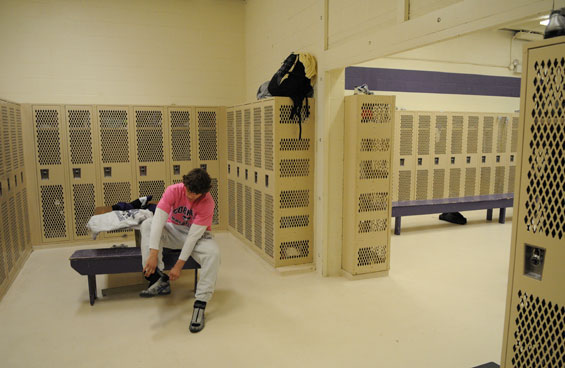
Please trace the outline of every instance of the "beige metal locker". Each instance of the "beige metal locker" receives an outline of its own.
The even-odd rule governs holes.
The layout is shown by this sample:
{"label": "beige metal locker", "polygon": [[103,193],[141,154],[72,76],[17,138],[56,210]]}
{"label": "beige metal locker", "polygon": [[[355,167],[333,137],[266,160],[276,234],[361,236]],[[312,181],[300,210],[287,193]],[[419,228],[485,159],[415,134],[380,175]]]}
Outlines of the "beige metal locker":
{"label": "beige metal locker", "polygon": [[519,160],[517,166],[511,252],[502,359],[502,367],[508,368],[531,367],[555,368],[565,366],[564,335],[565,331],[565,175],[565,115],[563,89],[563,81],[565,77],[565,36],[526,44],[523,56],[524,71],[522,76],[520,125],[518,142]]}
{"label": "beige metal locker", "polygon": [[434,148],[433,140],[434,134],[434,116],[432,112],[416,112],[417,120],[416,157],[414,165],[415,169],[414,182],[415,189],[413,199],[418,200],[424,200],[431,199],[432,195],[432,183]]}
{"label": "beige metal locker", "polygon": [[[345,130],[344,163],[343,231],[342,267],[345,273],[351,276],[372,273],[388,273],[390,262],[390,229],[392,181],[391,170],[393,155],[392,139],[394,135],[393,125],[395,110],[395,98],[391,96],[375,96],[355,95],[345,97],[345,113],[347,129]],[[389,139],[389,144],[378,147],[371,151],[362,151],[361,138]]]}
{"label": "beige metal locker", "polygon": [[66,155],[69,159],[68,173],[70,180],[71,201],[72,239],[85,239],[90,238],[86,224],[93,215],[96,207],[103,205],[100,188],[97,184],[99,180],[96,176],[100,173],[99,162],[94,158],[99,157],[98,146],[94,144],[98,131],[94,123],[95,117],[93,106],[72,106],[65,106],[65,129],[64,133],[68,140]]}
{"label": "beige metal locker", "polygon": [[66,139],[64,139],[64,109],[60,106],[33,106],[32,110],[35,141],[36,173],[39,191],[37,201],[39,205],[41,224],[42,242],[49,242],[69,240],[73,237],[71,233],[72,228],[69,209],[70,205],[68,170],[68,158],[65,154],[67,148]]}
{"label": "beige metal locker", "polygon": [[[8,121],[8,109],[6,103],[0,101],[0,138],[2,142],[10,142],[9,134],[10,132],[8,127],[7,129]],[[7,163],[4,158],[5,156],[9,155],[9,144],[3,144],[0,148],[0,179],[7,175],[6,170],[5,172]]]}
{"label": "beige metal locker", "polygon": [[196,167],[196,161],[195,149],[193,142],[196,135],[195,126],[195,115],[193,107],[175,107],[167,107],[167,120],[168,134],[165,135],[169,137],[170,155],[169,158],[170,165],[168,167],[169,175],[171,179],[166,185],[176,184],[182,182],[183,175],[185,175],[192,169]]}
{"label": "beige metal locker", "polygon": [[464,125],[464,147],[465,151],[464,158],[464,173],[462,183],[462,196],[464,197],[475,196],[479,194],[479,162],[480,158],[479,149],[479,129],[480,115],[477,114],[467,113],[465,117]]}
{"label": "beige metal locker", "polygon": [[[395,145],[394,164],[393,193],[393,201],[407,201],[415,199],[414,183],[415,179],[415,157],[417,153],[415,150],[417,140],[418,126],[417,115],[412,112],[406,112],[400,111],[396,113],[395,136],[395,140],[399,144]],[[385,138],[362,138],[360,143],[362,152],[372,152],[376,147],[380,147],[387,142]]]}
{"label": "beige metal locker", "polygon": [[509,158],[507,154],[509,148],[508,145],[509,130],[511,129],[511,122],[509,114],[500,115],[496,115],[494,139],[495,139],[494,173],[493,194],[500,194],[507,193],[508,181],[508,160]]}
{"label": "beige metal locker", "polygon": [[513,193],[515,184],[516,174],[517,150],[518,137],[519,121],[519,117],[516,113],[511,116],[511,130],[509,136],[509,147],[507,155],[508,159],[507,160],[508,179],[507,188],[507,193]]}
{"label": "beige metal locker", "polygon": [[446,194],[446,198],[455,198],[462,197],[464,193],[465,159],[465,151],[463,146],[464,142],[465,114],[461,113],[451,113],[449,121],[449,127],[448,131],[450,136],[448,150],[448,184]]}
{"label": "beige metal locker", "polygon": [[432,135],[433,156],[431,166],[431,197],[426,199],[440,199],[446,197],[448,186],[448,173],[449,168],[448,164],[449,160],[448,150],[450,137],[449,132],[449,122],[450,114],[446,113],[435,113],[433,117]]}
{"label": "beige metal locker", "polygon": [[494,189],[495,159],[494,148],[494,136],[496,115],[492,114],[481,114],[480,118],[479,133],[480,144],[479,169],[478,173],[479,177],[479,188],[478,195],[488,195],[493,193]]}

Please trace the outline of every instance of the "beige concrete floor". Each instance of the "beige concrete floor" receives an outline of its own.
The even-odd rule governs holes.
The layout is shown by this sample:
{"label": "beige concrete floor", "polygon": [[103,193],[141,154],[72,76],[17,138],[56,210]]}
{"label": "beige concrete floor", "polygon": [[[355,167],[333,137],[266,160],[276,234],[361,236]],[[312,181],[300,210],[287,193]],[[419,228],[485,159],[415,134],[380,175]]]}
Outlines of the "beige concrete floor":
{"label": "beige concrete floor", "polygon": [[[506,225],[485,222],[485,211],[463,212],[470,222],[465,227],[437,221],[437,215],[403,217],[403,235],[392,237],[391,268],[389,277],[355,281],[339,277],[324,278],[315,272],[281,277],[244,245],[228,233],[215,234],[222,250],[222,263],[216,292],[207,309],[206,327],[200,334],[189,334],[188,327],[193,301],[193,271],[185,271],[181,279],[173,284],[173,293],[169,296],[141,300],[134,291],[100,298],[92,308],[88,302],[87,279],[70,268],[68,258],[75,249],[93,247],[92,243],[78,247],[35,250],[0,304],[0,367],[153,367],[157,366],[224,367],[399,367],[468,368],[491,361],[499,363],[502,341],[512,214],[509,209]],[[98,276],[98,288],[136,283],[141,278],[131,275]]]}

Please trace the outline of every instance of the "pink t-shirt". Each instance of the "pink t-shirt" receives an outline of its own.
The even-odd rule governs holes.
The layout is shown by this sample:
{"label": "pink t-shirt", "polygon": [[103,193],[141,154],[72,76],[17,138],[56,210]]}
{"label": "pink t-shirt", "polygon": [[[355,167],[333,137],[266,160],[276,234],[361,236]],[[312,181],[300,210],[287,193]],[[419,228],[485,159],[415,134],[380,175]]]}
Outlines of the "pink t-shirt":
{"label": "pink t-shirt", "polygon": [[157,207],[165,212],[169,213],[168,222],[179,225],[189,226],[193,224],[207,226],[207,230],[211,230],[211,226],[214,213],[215,203],[209,192],[203,195],[193,202],[190,202],[186,196],[186,190],[183,182],[167,187]]}

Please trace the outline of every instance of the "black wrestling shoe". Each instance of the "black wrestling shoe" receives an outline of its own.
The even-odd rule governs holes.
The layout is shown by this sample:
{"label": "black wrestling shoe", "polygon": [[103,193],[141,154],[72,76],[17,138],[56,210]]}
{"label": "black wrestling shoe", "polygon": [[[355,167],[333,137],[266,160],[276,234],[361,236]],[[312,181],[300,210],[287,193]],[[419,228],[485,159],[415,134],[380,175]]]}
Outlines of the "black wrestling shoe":
{"label": "black wrestling shoe", "polygon": [[189,328],[190,332],[195,333],[200,331],[204,328],[205,322],[205,312],[206,302],[196,300],[194,304],[193,314],[192,317]]}

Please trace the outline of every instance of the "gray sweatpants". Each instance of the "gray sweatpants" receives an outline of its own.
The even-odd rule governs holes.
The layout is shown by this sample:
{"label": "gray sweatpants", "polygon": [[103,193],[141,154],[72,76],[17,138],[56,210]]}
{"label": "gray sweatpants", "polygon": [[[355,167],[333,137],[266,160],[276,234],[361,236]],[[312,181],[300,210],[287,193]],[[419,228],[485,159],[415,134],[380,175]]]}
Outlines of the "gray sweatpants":
{"label": "gray sweatpants", "polygon": [[[191,255],[193,259],[201,265],[200,276],[195,295],[196,299],[207,302],[211,299],[214,290],[220,262],[220,256],[219,247],[213,238],[211,233],[205,232],[201,239],[198,240]],[[188,234],[189,227],[177,225],[166,222],[160,241],[158,257],[158,268],[164,270],[164,264],[162,258],[163,247],[174,249],[182,249],[185,240]],[[142,266],[144,267],[150,254],[149,243],[152,219],[151,218],[144,221],[141,225],[141,242]]]}

